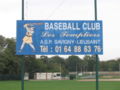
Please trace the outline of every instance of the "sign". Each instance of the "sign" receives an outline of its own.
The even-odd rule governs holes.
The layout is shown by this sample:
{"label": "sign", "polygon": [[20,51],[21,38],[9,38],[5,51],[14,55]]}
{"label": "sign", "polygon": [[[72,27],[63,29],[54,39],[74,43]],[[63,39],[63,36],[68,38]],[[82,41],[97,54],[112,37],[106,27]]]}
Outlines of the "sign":
{"label": "sign", "polygon": [[102,36],[103,38],[102,29],[102,21],[95,21],[89,20],[91,21],[67,20],[43,20],[45,21],[39,20],[23,20],[25,21],[20,20],[18,21],[17,22],[17,37],[16,54],[19,55],[34,55],[38,54],[43,55],[67,55],[92,54],[103,54],[103,41]]}

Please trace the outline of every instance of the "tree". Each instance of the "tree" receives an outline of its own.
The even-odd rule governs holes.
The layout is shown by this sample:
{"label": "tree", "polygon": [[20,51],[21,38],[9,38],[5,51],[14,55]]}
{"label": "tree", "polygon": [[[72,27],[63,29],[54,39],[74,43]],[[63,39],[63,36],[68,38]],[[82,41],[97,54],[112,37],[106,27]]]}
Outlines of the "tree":
{"label": "tree", "polygon": [[6,67],[4,71],[5,74],[19,74],[20,73],[20,69],[19,66],[20,68],[20,64],[19,61],[20,63],[20,58],[16,55],[14,54],[16,54],[15,51],[15,45],[16,47],[15,43],[15,39],[11,38],[12,39],[6,39],[6,42],[9,44],[5,51],[4,50],[3,57],[2,57],[5,61],[5,63]]}
{"label": "tree", "polygon": [[34,78],[34,74],[38,72],[45,72],[46,70],[46,66],[43,61],[39,59],[35,59],[35,57],[33,56],[29,56],[25,57],[25,72],[28,72],[29,74],[29,78],[32,79]]}
{"label": "tree", "polygon": [[82,65],[82,59],[81,59],[77,56],[71,55],[73,56],[69,56],[66,60],[66,65],[67,69],[71,72],[75,72],[77,68],[78,71],[81,71]]}
{"label": "tree", "polygon": [[40,59],[41,60],[45,63],[43,64],[48,64],[49,62],[49,58],[46,56],[41,56]]}
{"label": "tree", "polygon": [[[7,38],[2,39],[5,40],[3,41],[9,45],[5,48],[7,49],[4,49],[4,51],[0,53],[0,69],[1,67],[0,74],[2,75],[2,79],[8,79],[8,78],[11,79],[20,79],[20,61],[23,56],[17,56],[16,53],[15,49],[16,45],[15,43],[15,39],[11,38],[5,39]],[[4,78],[3,77],[4,75]]]}
{"label": "tree", "polygon": [[95,67],[96,61],[95,55],[90,56],[86,55],[86,57],[85,55],[83,59],[86,64],[87,70],[88,71],[94,71]]}
{"label": "tree", "polygon": [[68,72],[68,71],[65,67],[65,59],[58,56],[54,56],[49,59],[49,63],[52,64],[53,69],[56,69],[53,71],[57,71],[62,73],[62,75],[66,75]]}
{"label": "tree", "polygon": [[107,61],[108,67],[108,71],[118,71],[118,64],[116,60],[109,60],[111,61]]}
{"label": "tree", "polygon": [[108,67],[109,69],[107,62],[105,61],[101,61],[100,64],[100,71],[108,71]]}
{"label": "tree", "polygon": [[54,56],[50,58],[49,61],[51,63],[64,64],[65,64],[64,59],[58,56]]}
{"label": "tree", "polygon": [[6,43],[5,37],[4,37],[0,35],[0,53],[1,53]]}
{"label": "tree", "polygon": [[4,59],[3,50],[5,41],[6,42],[4,37],[0,35],[0,73],[1,75],[4,71],[4,70],[6,67]]}
{"label": "tree", "polygon": [[91,64],[90,62],[91,66],[91,71],[95,71],[96,65],[96,55],[92,55],[91,58]]}
{"label": "tree", "polygon": [[120,58],[118,58],[117,61],[118,67],[119,72],[120,70]]}

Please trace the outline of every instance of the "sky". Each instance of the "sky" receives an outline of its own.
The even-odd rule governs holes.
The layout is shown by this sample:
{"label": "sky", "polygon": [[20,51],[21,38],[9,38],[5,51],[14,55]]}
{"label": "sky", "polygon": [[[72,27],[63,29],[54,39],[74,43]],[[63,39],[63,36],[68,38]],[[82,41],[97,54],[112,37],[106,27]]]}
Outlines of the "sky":
{"label": "sky", "polygon": [[[94,20],[94,0],[25,0],[25,19],[28,20]],[[120,11],[120,0],[97,0],[98,2],[98,9],[97,7],[98,13],[98,20],[102,20],[103,22],[103,40],[104,54],[102,55],[100,55],[100,60],[105,60],[116,59],[120,57]],[[21,1],[23,0],[1,0],[0,5],[0,35],[2,35],[9,38],[14,37],[15,39],[16,35],[16,22],[17,20],[21,20]],[[80,55],[79,55],[79,56],[83,57]],[[66,57],[68,56],[63,56]]]}

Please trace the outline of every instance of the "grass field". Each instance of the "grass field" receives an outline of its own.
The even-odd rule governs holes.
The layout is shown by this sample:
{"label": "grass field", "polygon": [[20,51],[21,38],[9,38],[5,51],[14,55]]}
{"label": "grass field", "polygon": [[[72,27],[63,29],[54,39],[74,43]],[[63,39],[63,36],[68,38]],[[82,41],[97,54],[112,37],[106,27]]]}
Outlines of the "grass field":
{"label": "grass field", "polygon": [[[65,80],[67,81],[25,81],[25,90],[95,90],[95,82],[83,82],[72,80],[67,80],[69,81]],[[0,90],[21,90],[21,82],[19,81],[0,81]],[[100,82],[100,90],[120,90],[120,82]]]}

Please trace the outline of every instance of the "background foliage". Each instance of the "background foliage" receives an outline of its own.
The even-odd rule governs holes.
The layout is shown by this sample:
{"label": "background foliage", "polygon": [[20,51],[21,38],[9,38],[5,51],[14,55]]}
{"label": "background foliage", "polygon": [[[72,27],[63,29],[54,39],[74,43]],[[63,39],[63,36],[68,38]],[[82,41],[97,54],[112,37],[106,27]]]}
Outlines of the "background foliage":
{"label": "background foliage", "polygon": [[[31,76],[29,77],[33,78],[33,74],[37,72],[62,72],[62,75],[67,75],[69,71],[70,72],[75,72],[76,70],[80,72],[95,71],[95,66],[96,62],[95,55],[90,56],[88,55],[84,56],[84,58],[81,58],[77,56],[72,55],[67,58],[66,59],[58,56],[54,56],[50,58],[46,56],[41,56],[40,58],[36,59],[35,56],[20,56],[16,55],[15,46],[16,48],[16,40],[12,38],[6,38],[2,36],[0,36],[0,52],[1,50],[0,55],[0,79],[5,80],[12,79],[20,79],[20,73],[21,61],[24,60],[25,62],[25,72],[28,72]],[[120,58],[116,59],[115,59],[103,61],[100,62],[100,71],[119,71],[120,69]],[[6,43],[8,44],[8,45],[3,52],[2,49],[3,50]]]}

